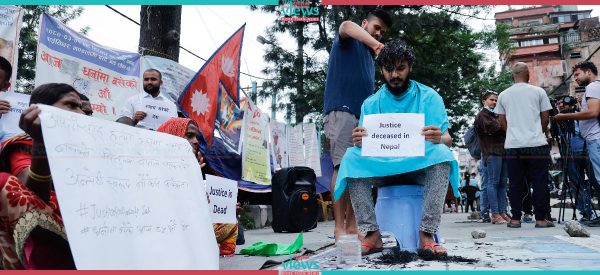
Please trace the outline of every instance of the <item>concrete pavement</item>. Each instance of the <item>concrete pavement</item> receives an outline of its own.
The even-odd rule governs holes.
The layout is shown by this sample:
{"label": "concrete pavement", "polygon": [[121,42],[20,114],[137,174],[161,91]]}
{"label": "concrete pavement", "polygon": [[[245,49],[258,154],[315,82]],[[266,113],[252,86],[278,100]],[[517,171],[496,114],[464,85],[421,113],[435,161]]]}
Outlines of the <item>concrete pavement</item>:
{"label": "concrete pavement", "polygon": [[[516,229],[508,228],[504,225],[495,225],[488,223],[478,223],[467,219],[468,213],[445,213],[442,217],[440,233],[444,245],[448,250],[450,256],[460,256],[478,261],[474,263],[455,261],[425,261],[418,259],[409,263],[395,264],[383,264],[378,262],[382,254],[378,253],[363,258],[363,264],[352,266],[340,266],[336,264],[335,248],[333,238],[333,221],[320,222],[316,229],[304,233],[304,241],[303,250],[296,254],[305,253],[307,260],[318,262],[321,270],[342,269],[408,269],[431,270],[469,270],[492,269],[521,270],[600,270],[600,228],[584,227],[593,235],[589,238],[570,238],[563,229],[564,224],[559,224],[554,228],[534,228],[534,224],[523,224],[522,228]],[[264,266],[268,269],[282,269],[280,262],[291,259],[289,255],[269,257],[237,255],[231,257],[220,257],[220,269],[237,269],[256,270]],[[271,228],[245,231],[246,245],[236,247],[238,253],[242,248],[258,241],[291,244],[297,237],[299,233],[274,233]],[[486,239],[472,239],[471,232],[476,229],[486,230]],[[565,218],[570,219],[573,212],[567,209]],[[553,217],[558,217],[558,209],[554,208],[552,213]],[[389,249],[383,253],[392,253]]]}

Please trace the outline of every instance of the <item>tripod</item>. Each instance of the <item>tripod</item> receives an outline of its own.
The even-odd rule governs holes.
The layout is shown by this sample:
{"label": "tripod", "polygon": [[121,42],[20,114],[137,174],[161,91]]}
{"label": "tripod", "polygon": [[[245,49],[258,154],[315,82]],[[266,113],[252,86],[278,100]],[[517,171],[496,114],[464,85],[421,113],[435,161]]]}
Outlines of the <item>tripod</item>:
{"label": "tripod", "polygon": [[[577,220],[576,211],[578,189],[579,187],[575,187],[575,202],[572,190],[567,186],[571,187],[570,181],[573,177],[570,174],[570,166],[573,156],[572,149],[570,145],[571,139],[575,131],[573,122],[566,121],[555,124],[558,126],[558,137],[557,137],[561,159],[562,181],[562,185],[560,199],[561,206],[559,209],[558,223],[564,222],[564,218],[566,207],[566,201],[567,191],[568,191],[573,211],[572,220]],[[582,184],[580,178],[578,184]],[[578,179],[580,177],[576,175]]]}

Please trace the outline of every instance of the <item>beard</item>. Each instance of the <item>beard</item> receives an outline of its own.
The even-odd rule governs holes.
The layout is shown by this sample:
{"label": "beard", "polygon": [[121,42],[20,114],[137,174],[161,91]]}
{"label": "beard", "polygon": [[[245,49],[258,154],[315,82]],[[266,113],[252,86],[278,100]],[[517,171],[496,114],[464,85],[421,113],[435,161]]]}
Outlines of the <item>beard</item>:
{"label": "beard", "polygon": [[[394,95],[397,96],[401,95],[407,91],[409,85],[410,75],[408,75],[406,79],[397,78],[393,78],[388,81],[386,81],[386,86],[389,91]],[[391,84],[389,83],[393,83],[393,85]],[[401,82],[401,85],[397,85],[400,84]]]}
{"label": "beard", "polygon": [[154,85],[146,85],[148,86],[144,86],[144,91],[148,93],[149,94],[154,94],[159,92],[160,88],[161,87],[152,86]]}

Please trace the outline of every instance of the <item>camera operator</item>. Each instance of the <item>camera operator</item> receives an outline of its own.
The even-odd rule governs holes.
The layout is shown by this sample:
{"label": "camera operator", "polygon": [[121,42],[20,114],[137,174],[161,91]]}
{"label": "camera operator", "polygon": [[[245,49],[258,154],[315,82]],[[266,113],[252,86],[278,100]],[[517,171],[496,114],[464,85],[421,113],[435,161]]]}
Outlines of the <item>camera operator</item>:
{"label": "camera operator", "polygon": [[[597,181],[599,181],[600,173],[600,125],[597,118],[600,114],[600,84],[597,80],[598,71],[596,66],[591,62],[585,61],[578,64],[573,67],[573,75],[578,85],[587,88],[582,103],[582,108],[580,112],[566,113],[560,113],[550,119],[555,122],[570,120],[578,120],[579,127],[581,136],[585,139],[588,154]],[[600,227],[600,219],[595,221]],[[594,223],[589,221],[588,225],[592,225]]]}
{"label": "camera operator", "polygon": [[[573,121],[564,121],[556,123],[557,128],[562,161],[567,161],[568,164],[566,168],[568,173],[568,185],[573,195],[576,195],[576,207],[582,216],[582,220],[589,220],[596,217],[592,210],[592,200],[589,186],[585,181],[585,172],[588,168],[587,154],[585,152],[585,142],[580,132],[579,121],[575,120]],[[570,114],[578,112],[577,104],[577,100],[570,96],[564,96],[557,101],[556,106],[560,114]]]}

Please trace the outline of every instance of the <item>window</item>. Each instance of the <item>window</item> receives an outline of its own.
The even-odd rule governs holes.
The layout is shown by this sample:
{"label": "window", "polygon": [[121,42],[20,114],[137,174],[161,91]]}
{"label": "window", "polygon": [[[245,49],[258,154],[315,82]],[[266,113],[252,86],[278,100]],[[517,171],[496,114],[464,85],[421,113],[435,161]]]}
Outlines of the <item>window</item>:
{"label": "window", "polygon": [[570,58],[572,59],[581,58],[581,53],[579,52],[573,52],[570,54]]}
{"label": "window", "polygon": [[534,46],[538,45],[542,45],[544,44],[544,40],[542,39],[535,39],[531,40],[525,40],[520,42],[521,47]]}
{"label": "window", "polygon": [[558,38],[556,37],[552,37],[548,39],[548,43],[551,44],[558,43]]}

